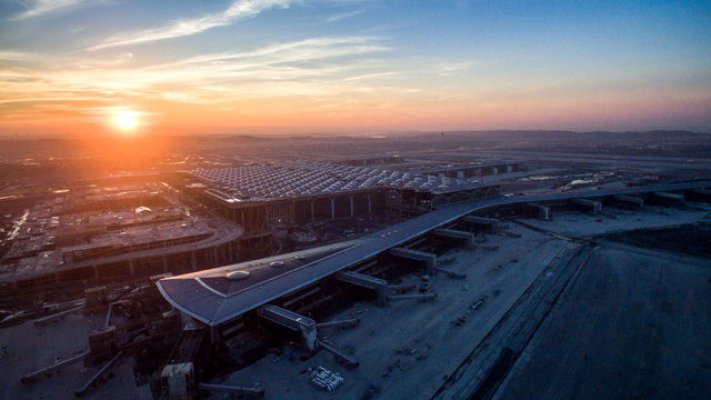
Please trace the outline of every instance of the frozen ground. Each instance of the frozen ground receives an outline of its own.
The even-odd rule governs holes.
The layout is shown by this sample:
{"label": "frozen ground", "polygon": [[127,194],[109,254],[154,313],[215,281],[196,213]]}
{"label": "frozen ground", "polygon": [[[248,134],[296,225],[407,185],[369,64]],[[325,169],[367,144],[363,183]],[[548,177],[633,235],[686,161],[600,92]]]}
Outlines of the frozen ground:
{"label": "frozen ground", "polygon": [[711,260],[603,243],[593,255],[539,330],[497,393],[496,399],[708,399],[711,376]]}

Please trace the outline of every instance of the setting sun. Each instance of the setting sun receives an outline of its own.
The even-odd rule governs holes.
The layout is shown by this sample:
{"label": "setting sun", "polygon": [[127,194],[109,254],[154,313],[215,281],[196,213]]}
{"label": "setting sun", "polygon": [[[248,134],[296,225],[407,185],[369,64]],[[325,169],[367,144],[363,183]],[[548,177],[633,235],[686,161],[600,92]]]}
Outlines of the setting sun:
{"label": "setting sun", "polygon": [[138,125],[138,114],[134,112],[125,110],[117,110],[112,117],[113,125],[117,128],[124,131],[131,131],[135,129]]}

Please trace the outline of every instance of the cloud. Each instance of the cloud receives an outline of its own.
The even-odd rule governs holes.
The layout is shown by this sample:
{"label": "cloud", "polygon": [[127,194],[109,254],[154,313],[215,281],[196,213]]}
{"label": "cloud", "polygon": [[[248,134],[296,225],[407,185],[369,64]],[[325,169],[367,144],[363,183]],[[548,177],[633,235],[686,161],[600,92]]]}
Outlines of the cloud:
{"label": "cloud", "polygon": [[[379,78],[379,83],[393,72],[383,71],[382,63],[372,61],[369,57],[390,50],[375,37],[348,36],[344,37],[318,37],[290,42],[273,44],[247,51],[204,54],[181,59],[168,63],[148,65],[140,67],[127,63],[132,60],[132,53],[117,54],[115,58],[68,60],[18,69],[0,67],[0,104],[9,103],[17,104],[17,99],[29,99],[27,104],[79,99],[97,101],[115,101],[119,99],[140,99],[179,103],[212,104],[222,105],[255,99],[302,96],[323,97],[352,94],[358,95],[368,88],[364,85]],[[77,73],[77,61],[82,68],[81,73]]]}
{"label": "cloud", "polygon": [[39,58],[36,54],[22,51],[6,50],[0,50],[0,62],[4,61],[17,62],[22,62],[31,61],[35,60]]}
{"label": "cloud", "polygon": [[331,23],[337,22],[350,18],[354,17],[363,13],[366,10],[355,10],[353,11],[345,12],[332,15],[328,17],[327,17],[325,21]]}
{"label": "cloud", "polygon": [[84,4],[97,3],[97,1],[85,0],[33,0],[29,2],[29,8],[23,12],[15,16],[13,19],[18,20],[38,17],[72,8],[84,3]]}
{"label": "cloud", "polygon": [[280,64],[312,61],[340,57],[351,56],[369,53],[382,52],[390,49],[385,46],[378,44],[376,38],[363,36],[348,36],[344,37],[321,37],[271,45],[256,50],[244,52],[227,52],[202,55],[183,59],[167,65],[208,64],[224,63],[228,61],[250,61],[244,65],[254,65],[255,61],[261,64]]}
{"label": "cloud", "polygon": [[101,67],[110,67],[117,66],[129,63],[134,57],[133,53],[129,52],[119,53],[120,54],[110,55],[105,56],[98,59],[83,59],[78,61],[76,65],[78,69],[89,69]]}
{"label": "cloud", "polygon": [[102,43],[92,47],[88,50],[96,50],[151,42],[193,35],[210,29],[227,25],[237,20],[255,16],[264,11],[275,7],[286,8],[295,0],[236,0],[227,9],[221,12],[204,15],[200,17],[174,21],[162,27],[118,33]]}
{"label": "cloud", "polygon": [[372,80],[378,78],[397,76],[399,74],[394,71],[387,71],[383,72],[377,72],[359,75],[352,76],[344,79],[345,82],[355,81]]}
{"label": "cloud", "polygon": [[457,61],[453,62],[440,63],[433,68],[440,76],[449,76],[454,75],[460,72],[468,70],[476,65],[481,64],[481,61]]}

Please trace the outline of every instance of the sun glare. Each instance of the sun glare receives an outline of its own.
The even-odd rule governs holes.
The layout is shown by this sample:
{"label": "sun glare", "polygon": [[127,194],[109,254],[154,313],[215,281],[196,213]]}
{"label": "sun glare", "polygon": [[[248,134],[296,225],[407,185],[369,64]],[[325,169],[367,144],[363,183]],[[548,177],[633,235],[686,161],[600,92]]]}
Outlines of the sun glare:
{"label": "sun glare", "polygon": [[138,115],[136,112],[124,110],[117,110],[112,117],[112,121],[115,127],[123,131],[132,131],[136,129],[138,125]]}

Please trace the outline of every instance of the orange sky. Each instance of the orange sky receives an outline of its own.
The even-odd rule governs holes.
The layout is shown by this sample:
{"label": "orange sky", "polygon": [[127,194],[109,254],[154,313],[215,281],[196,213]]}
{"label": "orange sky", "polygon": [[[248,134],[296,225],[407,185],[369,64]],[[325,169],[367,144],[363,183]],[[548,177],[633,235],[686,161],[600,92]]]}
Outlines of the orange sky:
{"label": "orange sky", "polygon": [[[395,7],[388,2],[307,0],[220,0],[210,4],[159,2],[93,2],[86,0],[32,0],[0,3],[0,117],[0,134],[127,135],[202,133],[285,133],[387,131],[391,130],[538,129],[609,130],[664,129],[711,130],[711,54],[703,44],[708,42],[711,7],[693,2],[646,6],[611,1],[520,4],[471,4],[456,1],[414,2],[411,8]],[[136,120],[136,128],[118,127],[116,121],[128,115]]]}

